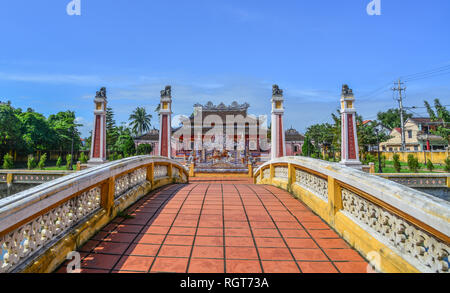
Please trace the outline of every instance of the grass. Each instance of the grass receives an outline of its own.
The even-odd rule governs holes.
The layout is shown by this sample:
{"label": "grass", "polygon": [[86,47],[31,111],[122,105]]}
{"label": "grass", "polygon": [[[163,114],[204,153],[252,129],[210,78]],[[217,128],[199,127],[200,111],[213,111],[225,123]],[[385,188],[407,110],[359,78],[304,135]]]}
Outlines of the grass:
{"label": "grass", "polygon": [[[443,165],[434,164],[435,169],[431,172],[427,169],[425,164],[419,164],[419,168],[418,173],[445,173]],[[384,174],[385,173],[399,173],[394,169],[393,165],[393,161],[386,161],[386,166],[382,168]],[[400,164],[402,168],[401,167],[400,173],[412,173],[409,169],[407,163],[405,163],[401,162]],[[378,172],[378,162],[379,161],[375,162],[375,172]]]}

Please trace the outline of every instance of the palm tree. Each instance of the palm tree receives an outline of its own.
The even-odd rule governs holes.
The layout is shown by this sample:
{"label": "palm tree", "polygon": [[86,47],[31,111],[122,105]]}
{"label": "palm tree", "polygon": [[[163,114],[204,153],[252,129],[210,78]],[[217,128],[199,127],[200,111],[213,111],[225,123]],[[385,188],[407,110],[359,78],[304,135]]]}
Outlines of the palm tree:
{"label": "palm tree", "polygon": [[131,126],[134,133],[138,135],[143,135],[143,133],[149,131],[151,126],[151,122],[152,116],[151,114],[147,114],[145,108],[143,107],[137,107],[130,116],[129,119],[131,121],[130,126]]}

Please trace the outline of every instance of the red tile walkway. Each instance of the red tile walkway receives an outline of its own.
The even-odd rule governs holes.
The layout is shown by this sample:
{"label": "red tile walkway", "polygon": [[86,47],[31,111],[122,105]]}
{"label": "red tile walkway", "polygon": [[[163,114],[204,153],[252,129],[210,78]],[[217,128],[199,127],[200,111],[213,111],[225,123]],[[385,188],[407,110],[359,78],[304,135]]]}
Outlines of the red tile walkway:
{"label": "red tile walkway", "polygon": [[[367,262],[304,204],[295,199],[287,192],[272,186],[254,185],[247,178],[192,178],[187,185],[171,185],[150,194],[129,208],[127,213],[135,217],[131,219],[117,218],[103,229],[79,250],[82,257],[82,272],[91,273],[140,272],[219,273],[361,273],[366,272]],[[64,264],[56,272],[67,272]]]}

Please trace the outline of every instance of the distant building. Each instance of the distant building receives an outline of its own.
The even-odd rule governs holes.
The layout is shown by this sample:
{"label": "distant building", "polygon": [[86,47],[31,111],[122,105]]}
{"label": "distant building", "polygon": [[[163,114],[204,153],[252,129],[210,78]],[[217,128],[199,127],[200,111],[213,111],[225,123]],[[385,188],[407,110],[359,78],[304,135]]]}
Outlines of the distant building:
{"label": "distant building", "polygon": [[[215,105],[209,102],[205,105],[197,104],[193,107],[201,107],[203,114],[203,121],[209,115],[216,115],[222,119],[223,123],[223,137],[217,138],[209,138],[213,141],[223,142],[225,148],[226,136],[226,115],[241,115],[250,121],[255,118],[247,115],[247,111],[249,107],[247,103],[241,105],[234,101],[229,107],[223,104]],[[296,130],[292,128],[285,132],[286,150],[286,155],[291,156],[300,155],[304,141],[304,137]],[[151,155],[157,155],[159,147],[159,129],[153,129],[140,137],[135,137],[135,142],[136,146],[143,144],[150,144],[153,148]],[[245,142],[245,148],[249,155],[255,158],[267,156],[270,154],[270,150],[262,150],[260,144],[261,140],[265,139],[257,134],[256,141],[257,141],[255,150],[250,150],[249,145],[251,134],[249,130],[249,126],[246,125],[244,130]],[[191,142],[191,148],[194,148],[194,138],[193,127],[191,137],[187,138],[181,137],[179,141],[172,137],[172,157],[184,157],[190,154],[192,151],[183,149],[183,140],[186,139]],[[203,138],[206,138],[208,132],[214,127],[208,126],[204,126],[202,129],[202,134]],[[235,133],[234,137],[229,137],[234,143],[236,148],[240,137]],[[194,122],[194,114],[193,113],[190,118],[192,126]],[[172,128],[172,133],[174,133],[180,128]],[[255,125],[259,125],[259,120],[254,120]],[[270,147],[270,139],[269,141],[269,149]]]}
{"label": "distant building", "polygon": [[[444,150],[448,143],[441,137],[432,133],[432,131],[437,129],[438,124],[429,118],[409,118],[405,124],[405,133],[406,151],[411,151]],[[395,128],[390,132],[391,139],[380,144],[381,150],[390,152],[401,151],[402,142],[401,139],[401,128]]]}
{"label": "distant building", "polygon": [[302,153],[302,149],[304,142],[304,136],[301,134],[295,129],[291,127],[291,128],[286,131],[285,133],[286,153],[287,156],[294,156],[301,155]]}

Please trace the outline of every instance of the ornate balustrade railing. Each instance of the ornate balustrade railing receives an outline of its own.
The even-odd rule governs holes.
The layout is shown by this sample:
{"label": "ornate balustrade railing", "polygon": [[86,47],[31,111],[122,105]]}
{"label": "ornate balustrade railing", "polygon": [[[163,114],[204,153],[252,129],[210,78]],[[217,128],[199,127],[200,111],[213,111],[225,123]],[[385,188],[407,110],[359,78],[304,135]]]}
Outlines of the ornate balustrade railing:
{"label": "ornate balustrade railing", "polygon": [[59,178],[73,173],[73,171],[52,171],[30,170],[0,170],[0,183],[26,183],[39,184],[51,181]]}
{"label": "ornate balustrade railing", "polygon": [[45,183],[33,188],[0,200],[0,272],[50,272],[63,262],[67,254],[79,247],[116,216],[118,212],[123,210],[150,191],[164,185],[177,182],[184,183],[188,181],[188,171],[177,162],[161,157],[139,156],[109,163],[88,169]]}
{"label": "ornate balustrade railing", "polygon": [[380,272],[449,272],[450,238],[450,203],[443,200],[388,180],[337,164],[303,157],[285,157],[265,163],[254,172],[255,183],[275,185],[287,190],[306,204],[374,265]]}
{"label": "ornate balustrade railing", "polygon": [[441,188],[450,187],[450,173],[420,173],[414,174],[408,173],[410,174],[390,173],[376,173],[376,175],[382,177],[409,187],[416,188]]}

